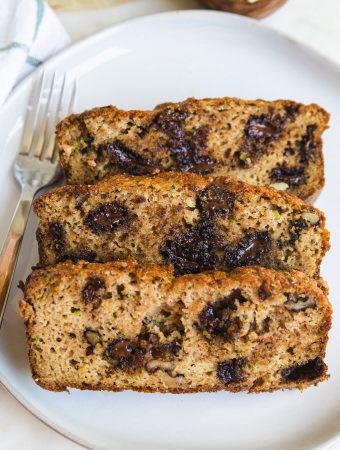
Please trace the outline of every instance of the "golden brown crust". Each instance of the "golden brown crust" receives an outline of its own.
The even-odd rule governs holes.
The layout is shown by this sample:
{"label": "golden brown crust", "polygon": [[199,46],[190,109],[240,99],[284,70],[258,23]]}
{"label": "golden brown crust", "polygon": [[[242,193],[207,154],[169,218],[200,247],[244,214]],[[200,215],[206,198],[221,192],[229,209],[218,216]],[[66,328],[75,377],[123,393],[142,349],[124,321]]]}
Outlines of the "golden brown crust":
{"label": "golden brown crust", "polygon": [[[52,201],[57,201],[67,195],[81,195],[89,192],[98,193],[106,193],[117,188],[121,190],[128,190],[137,184],[141,190],[146,190],[151,188],[155,190],[163,190],[169,187],[169,183],[177,185],[182,189],[189,189],[193,191],[201,191],[214,181],[214,177],[202,177],[192,173],[168,172],[150,176],[146,176],[132,177],[124,175],[117,175],[109,177],[94,185],[82,186],[67,185],[59,188],[55,188],[40,196],[34,203],[35,212],[38,214],[42,207],[45,199]],[[298,197],[285,192],[279,191],[269,186],[254,186],[226,177],[219,177],[235,194],[239,194],[256,199],[260,196],[263,197],[270,197],[273,203],[284,200],[294,208],[308,211],[311,207]],[[312,208],[324,219],[325,217],[324,213],[316,208]]]}
{"label": "golden brown crust", "polygon": [[[245,267],[236,269],[228,274],[216,271],[174,278],[170,268],[160,267],[152,264],[143,266],[130,260],[103,264],[80,262],[76,264],[68,262],[34,271],[26,284],[25,299],[20,302],[20,313],[26,325],[27,341],[33,378],[43,388],[55,391],[61,391],[70,388],[119,391],[129,389],[145,392],[163,392],[180,393],[213,392],[218,390],[260,392],[289,388],[305,388],[328,378],[326,364],[319,369],[317,376],[300,379],[283,380],[280,374],[285,366],[294,366],[315,359],[322,360],[325,354],[328,331],[331,325],[331,306],[315,280],[310,279],[298,271],[282,271],[278,272],[260,267]],[[108,291],[126,279],[127,274],[132,275],[133,285],[125,284],[123,308],[133,307],[131,321],[137,331],[152,303],[161,308],[174,308],[179,300],[183,304],[180,314],[185,325],[183,354],[169,358],[180,373],[184,373],[184,385],[169,385],[161,372],[149,373],[142,369],[127,376],[120,372],[109,370],[110,365],[102,361],[101,356],[106,344],[100,344],[100,350],[89,356],[80,356],[84,344],[81,337],[84,324],[96,328],[100,328],[103,335],[106,322],[120,328],[131,339],[136,331],[128,332],[129,325],[122,311],[117,320],[108,318],[108,309],[115,303],[122,304],[122,300],[104,299],[94,310],[91,305],[84,306],[78,298],[77,290],[88,280],[98,276],[102,278]],[[256,310],[268,309],[273,325],[264,335],[249,334],[227,343],[217,339],[207,339],[195,324],[197,315],[212,298],[239,288],[251,304],[257,302]],[[208,374],[218,361],[228,359],[238,345],[239,357],[247,355],[247,348],[252,348],[251,356],[259,353],[260,358],[248,356],[246,378],[224,385],[213,375],[203,375],[199,371],[206,370]],[[281,296],[289,291],[298,299],[307,296],[317,303],[315,307],[298,312],[287,313]],[[69,366],[63,350],[65,344],[79,362],[79,370]],[[75,318],[68,312],[67,304],[81,309],[81,314]],[[128,292],[135,285],[139,292],[138,303]],[[270,296],[260,299],[257,293],[260,288]],[[268,376],[268,380],[260,385],[255,374],[261,375],[261,379]],[[188,361],[197,365],[194,372],[189,371]],[[77,337],[74,341],[67,337],[71,330]],[[291,345],[296,349],[292,354],[285,352]],[[275,311],[279,312],[279,322],[275,322]],[[269,348],[275,346],[267,355],[263,348]],[[205,369],[201,361],[207,361],[209,367]],[[283,361],[277,366],[278,353]],[[211,356],[216,354],[217,359],[210,361]],[[248,309],[243,307],[242,317]],[[54,367],[55,372],[51,373],[49,367]],[[267,365],[267,369],[263,368],[263,360]],[[118,336],[122,336],[122,331],[118,331]],[[49,352],[50,347],[54,349],[53,353]],[[102,374],[99,378],[94,373]],[[247,381],[248,377],[255,381]],[[45,326],[47,320],[50,326]],[[301,341],[305,342],[300,348]]]}
{"label": "golden brown crust", "polygon": [[[129,118],[132,116],[136,116],[142,118],[148,113],[162,109],[169,106],[173,106],[173,107],[186,105],[198,110],[200,103],[208,103],[214,107],[222,106],[227,102],[233,104],[241,103],[247,105],[255,105],[259,107],[264,106],[268,106],[268,104],[277,104],[290,106],[292,103],[301,107],[305,107],[307,106],[293,100],[281,99],[270,102],[261,99],[253,100],[244,100],[236,97],[214,98],[208,98],[198,99],[191,97],[181,102],[165,102],[156,106],[153,110],[130,110],[128,111],[122,110],[113,105],[109,105],[101,107],[96,107],[85,111],[79,114],[72,114],[58,123],[57,128],[57,136],[65,133],[69,125],[84,119],[93,118],[95,119],[99,115],[105,119],[112,121],[117,117]],[[307,107],[318,109],[321,113],[325,124],[329,122],[330,114],[316,103],[312,103]]]}
{"label": "golden brown crust", "polygon": [[[152,111],[124,111],[112,106],[97,108],[64,119],[57,127],[57,139],[60,152],[60,159],[69,182],[75,184],[86,184],[95,182],[107,175],[112,175],[122,172],[139,175],[142,173],[129,172],[128,162],[117,166],[110,160],[104,161],[102,155],[97,160],[96,151],[109,143],[118,141],[145,160],[153,160],[155,165],[149,174],[159,171],[188,170],[188,168],[179,167],[169,152],[169,148],[174,145],[174,138],[169,139],[169,130],[164,125],[161,131],[157,123],[159,115],[165,111],[177,111],[184,112],[186,116],[184,130],[186,134],[202,132],[199,143],[199,154],[205,155],[201,161],[209,159],[217,163],[210,167],[213,176],[231,176],[251,184],[264,185],[275,183],[269,176],[272,169],[282,166],[306,168],[306,179],[291,186],[291,191],[302,198],[309,199],[316,195],[322,188],[324,183],[324,174],[321,135],[328,126],[329,114],[316,104],[305,105],[288,100],[279,100],[272,102],[260,100],[248,101],[235,98],[207,99],[198,100],[191,98],[182,102],[161,104]],[[254,157],[251,163],[238,167],[236,153],[242,151],[244,141],[243,128],[250,117],[261,117],[270,114],[275,116],[276,112],[287,118],[288,134],[279,139],[275,138],[261,155]],[[313,148],[313,156],[302,164],[298,155],[298,150],[308,126],[317,127],[313,131],[313,142],[307,139],[309,148]],[[296,146],[288,156],[284,151]],[[91,136],[91,142],[87,143],[86,132]],[[187,137],[192,144],[195,140]],[[232,126],[232,132],[227,130]]]}

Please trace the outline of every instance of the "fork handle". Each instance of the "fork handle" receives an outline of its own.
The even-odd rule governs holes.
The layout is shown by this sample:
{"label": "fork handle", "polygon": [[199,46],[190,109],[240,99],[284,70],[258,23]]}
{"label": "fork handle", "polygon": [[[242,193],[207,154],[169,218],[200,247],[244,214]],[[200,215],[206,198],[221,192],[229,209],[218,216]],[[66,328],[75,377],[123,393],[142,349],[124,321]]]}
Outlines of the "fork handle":
{"label": "fork handle", "polygon": [[13,275],[22,239],[25,229],[30,209],[35,191],[28,189],[23,191],[12,220],[11,225],[0,255],[0,327],[2,322]]}
{"label": "fork handle", "polygon": [[8,235],[4,244],[2,252],[0,258],[0,310],[5,309],[5,301],[14,268],[22,237],[20,234],[17,234],[10,231]]}

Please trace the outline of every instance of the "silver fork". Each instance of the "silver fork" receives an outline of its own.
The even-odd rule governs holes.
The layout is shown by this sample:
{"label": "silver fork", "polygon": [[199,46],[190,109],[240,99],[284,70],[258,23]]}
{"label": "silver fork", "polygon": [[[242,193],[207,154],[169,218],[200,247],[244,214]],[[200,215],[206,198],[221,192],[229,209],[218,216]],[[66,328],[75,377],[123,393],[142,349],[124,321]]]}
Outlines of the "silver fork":
{"label": "silver fork", "polygon": [[[0,256],[0,328],[2,322],[19,250],[34,196],[39,190],[56,182],[63,176],[58,160],[54,134],[56,123],[74,107],[77,86],[75,82],[68,102],[66,100],[66,76],[63,77],[61,87],[56,94],[57,80],[56,72],[52,77],[51,81],[47,84],[46,75],[43,71],[40,77],[33,89],[26,117],[20,152],[17,156],[14,163],[14,175],[21,188],[20,198],[10,225],[9,231],[4,243]],[[44,91],[48,92],[46,104],[44,104]],[[64,107],[66,102],[68,107]]]}

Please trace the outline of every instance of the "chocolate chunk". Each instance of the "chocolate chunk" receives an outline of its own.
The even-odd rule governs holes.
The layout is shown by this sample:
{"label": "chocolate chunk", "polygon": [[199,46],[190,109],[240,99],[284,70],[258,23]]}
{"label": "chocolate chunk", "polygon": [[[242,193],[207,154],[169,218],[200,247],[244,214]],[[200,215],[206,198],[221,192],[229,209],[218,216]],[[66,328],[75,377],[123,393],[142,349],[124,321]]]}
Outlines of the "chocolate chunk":
{"label": "chocolate chunk", "polygon": [[222,338],[228,342],[234,341],[235,337],[240,330],[241,326],[239,318],[232,317],[232,312],[237,309],[236,301],[241,304],[247,301],[239,289],[234,289],[231,294],[224,298],[216,301],[212,303],[208,303],[201,312],[199,316],[200,326],[213,336],[217,336]]}
{"label": "chocolate chunk", "polygon": [[185,138],[184,124],[186,119],[188,116],[188,112],[184,110],[168,108],[164,108],[156,118],[155,125],[165,133],[176,139],[181,140]]}
{"label": "chocolate chunk", "polygon": [[277,140],[282,136],[283,127],[287,117],[274,112],[274,110],[270,110],[268,114],[254,115],[249,118],[245,130],[245,139],[239,151],[235,153],[236,162],[238,166],[245,168],[249,166],[250,162],[256,161],[259,157],[267,151],[270,142]]}
{"label": "chocolate chunk", "polygon": [[289,245],[293,245],[299,238],[301,234],[301,231],[308,228],[308,223],[304,219],[300,217],[299,219],[292,220],[289,227],[290,239],[287,243]]}
{"label": "chocolate chunk", "polygon": [[132,175],[146,175],[155,173],[159,171],[155,163],[139,154],[122,143],[123,142],[115,141],[106,145],[101,144],[98,148],[97,153],[99,162],[106,161],[116,166],[125,173]]}
{"label": "chocolate chunk", "polygon": [[121,370],[134,370],[140,368],[142,364],[145,354],[145,349],[138,346],[132,342],[128,339],[124,338],[119,338],[111,341],[108,345],[104,353],[104,358],[114,367]]}
{"label": "chocolate chunk", "polygon": [[307,126],[305,134],[303,135],[301,140],[296,142],[300,155],[300,159],[301,163],[306,164],[308,163],[313,156],[314,153],[316,149],[316,144],[314,140],[314,131],[315,131],[317,127],[314,123],[313,125],[309,125]]}
{"label": "chocolate chunk", "polygon": [[225,265],[230,268],[247,265],[265,265],[269,258],[272,245],[272,240],[268,232],[262,231],[263,232],[255,231],[255,232],[248,234],[240,240],[235,247],[226,248],[225,259]]}
{"label": "chocolate chunk", "polygon": [[167,145],[176,165],[177,169],[184,172],[188,171],[197,173],[203,175],[210,173],[214,170],[214,162],[209,155],[204,155],[203,152],[206,148],[209,129],[207,125],[202,126],[192,132],[186,131],[184,127],[188,112],[184,110],[166,108],[155,118],[155,126],[168,135],[169,139]]}
{"label": "chocolate chunk", "polygon": [[282,132],[285,119],[282,115],[276,114],[273,111],[265,115],[266,114],[262,114],[258,116],[251,116],[248,121],[245,131],[245,135],[249,140],[259,142],[266,144],[272,141],[280,138]]}
{"label": "chocolate chunk", "polygon": [[304,168],[279,166],[272,170],[270,177],[273,181],[278,182],[283,182],[287,184],[291,187],[295,187],[305,183]]}
{"label": "chocolate chunk", "polygon": [[200,175],[206,175],[213,172],[215,163],[211,157],[207,155],[203,155],[207,145],[207,141],[210,129],[208,125],[204,125],[193,131],[190,137],[191,152],[187,156],[191,156],[192,167],[187,170],[196,173]]}
{"label": "chocolate chunk", "polygon": [[295,103],[290,103],[292,104],[288,104],[284,105],[284,108],[288,117],[293,120],[296,119],[296,118],[299,113],[300,109],[300,105]]}
{"label": "chocolate chunk", "polygon": [[82,291],[82,297],[85,304],[93,303],[97,306],[101,299],[100,295],[99,297],[97,290],[98,291],[105,288],[105,281],[102,279],[98,277],[92,276],[94,277],[89,277]]}
{"label": "chocolate chunk", "polygon": [[201,175],[205,175],[212,172],[214,169],[214,163],[212,159],[207,155],[199,155],[195,146],[192,142],[186,141],[177,141],[171,145],[170,150],[176,162],[178,170],[185,172],[189,171],[194,172]]}
{"label": "chocolate chunk", "polygon": [[226,385],[233,383],[240,383],[243,379],[243,368],[246,362],[244,358],[235,358],[225,361],[219,362],[217,366],[217,377]]}
{"label": "chocolate chunk", "polygon": [[305,219],[304,219],[300,217],[300,218],[293,220],[290,224],[290,228],[294,228],[296,232],[297,231],[300,231],[304,229],[308,228],[308,224]]}
{"label": "chocolate chunk", "polygon": [[212,269],[217,265],[218,259],[216,254],[216,250],[219,246],[222,237],[218,233],[218,229],[208,220],[203,220],[183,233],[175,232],[172,238],[167,240],[160,252],[164,259],[171,262],[174,266],[176,275],[188,273],[198,273],[207,270]]}
{"label": "chocolate chunk", "polygon": [[58,222],[56,222],[49,225],[49,233],[52,237],[54,241],[54,249],[57,255],[61,254],[63,251],[65,247],[64,232],[63,225]]}
{"label": "chocolate chunk", "polygon": [[197,207],[203,214],[207,214],[208,216],[219,215],[228,215],[233,212],[235,199],[235,194],[229,191],[226,185],[222,181],[222,183],[217,179],[210,184],[199,196],[197,200]]}
{"label": "chocolate chunk", "polygon": [[312,381],[318,378],[326,371],[327,367],[326,365],[320,357],[309,360],[307,363],[298,365],[291,366],[281,371],[282,376],[285,380],[298,382],[303,381]]}
{"label": "chocolate chunk", "polygon": [[267,232],[261,232],[257,231],[248,234],[244,237],[234,246],[224,246],[222,236],[219,231],[218,227],[211,222],[209,216],[206,219],[202,219],[199,223],[183,233],[175,232],[173,238],[166,241],[160,252],[164,259],[171,262],[174,266],[176,275],[188,273],[197,273],[208,270],[219,268],[232,268],[247,265],[265,265],[268,260],[270,252],[272,248],[272,240]]}
{"label": "chocolate chunk", "polygon": [[84,223],[96,233],[110,232],[114,232],[118,227],[126,225],[131,219],[127,207],[117,202],[109,202],[103,204],[95,209],[89,212],[86,217]]}

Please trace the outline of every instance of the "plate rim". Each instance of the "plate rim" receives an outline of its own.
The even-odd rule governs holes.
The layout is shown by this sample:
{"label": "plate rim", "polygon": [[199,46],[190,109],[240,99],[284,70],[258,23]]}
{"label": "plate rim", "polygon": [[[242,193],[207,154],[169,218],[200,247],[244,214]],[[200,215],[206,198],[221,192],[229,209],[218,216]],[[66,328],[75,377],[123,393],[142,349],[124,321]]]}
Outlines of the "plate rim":
{"label": "plate rim", "polygon": [[[107,27],[93,34],[73,43],[43,63],[38,68],[34,70],[17,85],[13,89],[7,98],[0,111],[1,115],[11,101],[14,101],[38,75],[39,69],[43,68],[48,72],[50,67],[66,57],[78,52],[90,44],[103,40],[105,36],[114,33],[120,29],[135,23],[167,17],[174,18],[181,16],[187,16],[187,20],[194,20],[195,16],[204,17],[202,16],[218,17],[228,22],[237,22],[244,27],[264,30],[272,36],[295,46],[302,52],[309,57],[329,67],[325,68],[335,72],[340,76],[340,64],[306,44],[286,35],[285,33],[255,19],[240,15],[221,11],[200,9],[190,9],[186,10],[173,10],[144,15],[124,20],[120,22]],[[93,449],[104,450],[104,448],[89,442],[74,434],[52,420],[30,403],[30,401],[20,394],[15,387],[6,377],[0,367],[0,385],[28,412],[46,426],[61,436],[78,445],[86,449]],[[333,436],[321,444],[312,448],[315,450],[326,450],[340,442],[340,428]]]}

